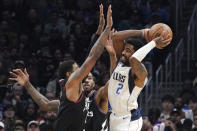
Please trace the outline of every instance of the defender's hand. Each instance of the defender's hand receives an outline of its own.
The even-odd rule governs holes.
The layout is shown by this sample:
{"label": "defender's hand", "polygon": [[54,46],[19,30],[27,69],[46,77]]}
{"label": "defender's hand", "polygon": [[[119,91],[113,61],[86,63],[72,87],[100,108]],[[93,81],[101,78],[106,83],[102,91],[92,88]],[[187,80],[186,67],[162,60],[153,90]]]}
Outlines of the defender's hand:
{"label": "defender's hand", "polygon": [[112,38],[115,31],[114,28],[110,33],[109,38],[105,43],[105,47],[107,51],[110,55],[115,55],[116,54],[115,50],[113,46],[113,42]]}
{"label": "defender's hand", "polygon": [[26,67],[23,73],[21,69],[15,69],[11,72],[9,73],[13,76],[15,77],[13,78],[8,78],[11,80],[17,81],[21,86],[26,87],[28,85],[29,81],[29,74],[27,72]]}
{"label": "defender's hand", "polygon": [[107,24],[106,29],[110,28],[109,29],[111,30],[113,23],[112,16],[112,12],[111,5],[109,5],[107,13]]}
{"label": "defender's hand", "polygon": [[100,35],[102,32],[104,28],[105,22],[104,14],[103,13],[103,5],[102,4],[98,7],[100,8],[100,12],[99,23],[98,30],[97,28],[96,34]]}

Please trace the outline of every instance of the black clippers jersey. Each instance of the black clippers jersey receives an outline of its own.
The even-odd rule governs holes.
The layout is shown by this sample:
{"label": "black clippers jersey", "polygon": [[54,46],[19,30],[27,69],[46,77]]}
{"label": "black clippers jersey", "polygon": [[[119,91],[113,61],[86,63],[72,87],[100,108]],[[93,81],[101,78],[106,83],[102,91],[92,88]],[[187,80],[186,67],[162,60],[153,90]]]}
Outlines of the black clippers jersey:
{"label": "black clippers jersey", "polygon": [[60,106],[59,106],[57,118],[55,122],[55,131],[82,131],[83,129],[85,118],[83,111],[85,104],[85,97],[83,93],[82,94],[77,102],[72,102],[68,100],[66,96],[66,92],[65,88],[66,80],[64,80],[60,82],[60,86],[62,90],[60,98]]}
{"label": "black clippers jersey", "polygon": [[100,131],[102,129],[102,125],[104,121],[106,118],[106,114],[103,113],[99,108],[96,102],[96,92],[90,97],[86,97],[86,104],[84,110],[85,115],[86,113],[85,126],[85,131]]}

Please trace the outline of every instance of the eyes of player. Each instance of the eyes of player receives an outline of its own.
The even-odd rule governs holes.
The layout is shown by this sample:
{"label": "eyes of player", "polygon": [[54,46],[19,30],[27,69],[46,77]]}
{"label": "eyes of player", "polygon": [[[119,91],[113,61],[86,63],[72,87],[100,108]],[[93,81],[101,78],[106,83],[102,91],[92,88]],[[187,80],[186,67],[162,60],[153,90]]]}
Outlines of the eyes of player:
{"label": "eyes of player", "polygon": [[128,48],[126,48],[126,52],[129,53],[132,51]]}

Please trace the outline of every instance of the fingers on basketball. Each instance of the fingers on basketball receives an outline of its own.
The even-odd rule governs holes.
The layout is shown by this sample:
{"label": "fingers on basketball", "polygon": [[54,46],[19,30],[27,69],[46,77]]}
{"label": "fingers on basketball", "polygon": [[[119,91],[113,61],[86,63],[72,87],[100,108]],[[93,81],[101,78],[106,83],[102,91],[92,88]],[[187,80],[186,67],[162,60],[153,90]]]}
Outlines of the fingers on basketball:
{"label": "fingers on basketball", "polygon": [[162,43],[165,44],[161,46],[164,47],[170,44],[172,39],[173,35],[171,28],[167,25],[162,23],[160,23],[153,25],[150,29],[148,35],[148,41],[150,41],[160,36],[163,38],[162,41]]}

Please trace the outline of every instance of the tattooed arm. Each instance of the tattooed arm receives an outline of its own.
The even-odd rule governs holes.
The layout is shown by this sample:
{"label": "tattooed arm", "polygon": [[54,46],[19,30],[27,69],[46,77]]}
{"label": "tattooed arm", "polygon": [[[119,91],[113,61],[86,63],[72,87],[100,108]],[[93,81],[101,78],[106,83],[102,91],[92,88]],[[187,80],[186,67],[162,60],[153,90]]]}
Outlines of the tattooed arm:
{"label": "tattooed arm", "polygon": [[141,63],[141,62],[145,57],[152,49],[156,47],[157,48],[161,49],[168,45],[172,39],[172,38],[167,37],[165,40],[162,36],[158,37],[154,39],[150,42],[139,49],[131,56],[129,60],[130,62],[130,64],[132,68],[132,76],[133,74],[135,81],[134,79],[135,84],[139,87],[143,87],[145,79],[147,76],[147,72],[145,68]]}
{"label": "tattooed arm", "polygon": [[87,58],[80,68],[79,68],[74,72],[72,73],[67,82],[65,88],[66,86],[66,95],[69,100],[74,102],[77,101],[81,94],[80,93],[79,84],[80,86],[81,82],[87,75],[91,70],[95,64],[97,60],[101,55],[104,49],[104,46],[108,38],[109,34],[110,33],[113,22],[112,21],[112,12],[111,7],[110,5],[108,9],[107,20],[107,25],[105,29],[96,42],[92,48]]}
{"label": "tattooed arm", "polygon": [[147,77],[147,73],[146,69],[142,64],[141,62],[136,59],[137,58],[132,57],[131,59],[130,57],[130,64],[132,68],[132,75],[134,79],[135,85],[139,87],[143,87],[144,85],[145,78]]}
{"label": "tattooed arm", "polygon": [[10,80],[14,80],[18,82],[19,84],[25,88],[35,102],[39,106],[41,110],[46,111],[57,111],[60,104],[60,101],[58,100],[54,100],[50,101],[44,96],[36,90],[34,86],[30,83],[29,79],[29,75],[26,70],[26,68],[23,73],[21,69],[16,69],[9,73],[15,78],[9,78]]}
{"label": "tattooed arm", "polygon": [[[143,38],[148,39],[146,38],[148,33],[149,29],[143,29],[141,30],[127,30],[116,32],[113,36],[113,41],[114,45],[120,45],[124,44],[124,41],[130,38]],[[120,58],[121,54],[116,54],[118,58],[119,56]]]}

